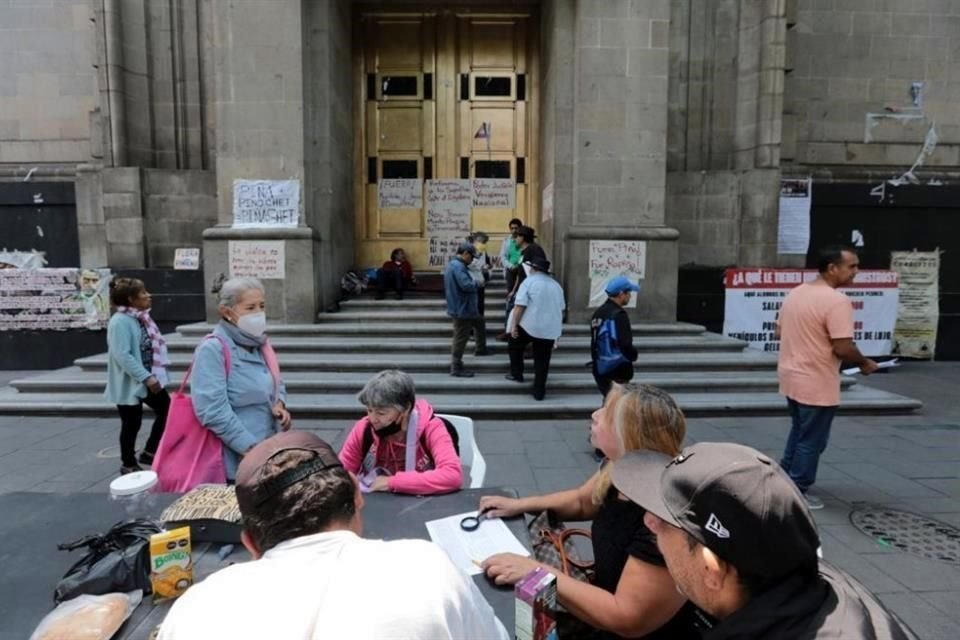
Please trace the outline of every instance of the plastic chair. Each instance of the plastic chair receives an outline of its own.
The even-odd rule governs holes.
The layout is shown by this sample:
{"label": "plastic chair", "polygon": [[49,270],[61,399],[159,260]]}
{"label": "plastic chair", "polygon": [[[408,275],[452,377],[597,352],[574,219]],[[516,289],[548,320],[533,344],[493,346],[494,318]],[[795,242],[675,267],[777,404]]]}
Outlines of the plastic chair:
{"label": "plastic chair", "polygon": [[464,416],[445,414],[437,414],[437,416],[450,422],[455,428],[459,436],[459,442],[460,456],[462,465],[468,467],[470,472],[470,483],[469,488],[481,488],[485,479],[486,463],[476,443],[474,432],[474,424],[472,419]]}

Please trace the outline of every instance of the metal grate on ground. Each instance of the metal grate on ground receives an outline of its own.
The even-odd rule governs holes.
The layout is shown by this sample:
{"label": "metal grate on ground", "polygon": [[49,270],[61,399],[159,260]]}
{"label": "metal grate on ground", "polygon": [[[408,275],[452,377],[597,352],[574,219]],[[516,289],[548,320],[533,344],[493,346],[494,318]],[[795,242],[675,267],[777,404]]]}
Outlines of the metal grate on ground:
{"label": "metal grate on ground", "polygon": [[960,529],[948,524],[923,516],[909,512],[870,506],[861,506],[850,513],[850,522],[860,531],[882,545],[926,558],[954,565],[960,566]]}

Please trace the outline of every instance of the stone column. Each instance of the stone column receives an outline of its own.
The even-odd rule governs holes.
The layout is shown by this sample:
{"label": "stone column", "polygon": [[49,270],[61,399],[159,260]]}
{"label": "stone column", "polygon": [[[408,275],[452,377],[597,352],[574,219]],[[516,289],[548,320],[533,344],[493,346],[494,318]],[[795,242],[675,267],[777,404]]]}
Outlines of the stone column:
{"label": "stone column", "polygon": [[[315,321],[319,238],[304,212],[305,153],[303,87],[304,33],[302,0],[232,0],[214,3],[213,22],[213,44],[217,133],[217,166],[218,226],[204,231],[204,269],[207,292],[220,278],[229,277],[229,242],[234,241],[282,240],[285,252],[285,278],[266,280],[268,319],[275,323],[309,323]],[[232,229],[233,184],[235,179],[299,180],[301,184],[300,228]],[[213,296],[208,296],[207,314],[210,321],[217,317]]]}
{"label": "stone column", "polygon": [[[670,0],[599,0],[574,3],[575,32],[573,45],[572,120],[572,210],[565,220],[556,191],[553,241],[567,295],[570,322],[582,322],[590,318],[588,261],[590,240],[646,241],[645,279],[636,310],[630,310],[635,320],[675,321],[676,317],[677,263],[677,231],[664,225]],[[553,37],[563,39],[565,9],[574,4],[562,1],[553,3],[553,33],[544,33],[547,45]],[[554,92],[557,122],[562,122],[565,104],[562,81]],[[562,183],[564,166],[558,162],[554,179]],[[563,140],[558,127],[554,134],[562,149]]]}

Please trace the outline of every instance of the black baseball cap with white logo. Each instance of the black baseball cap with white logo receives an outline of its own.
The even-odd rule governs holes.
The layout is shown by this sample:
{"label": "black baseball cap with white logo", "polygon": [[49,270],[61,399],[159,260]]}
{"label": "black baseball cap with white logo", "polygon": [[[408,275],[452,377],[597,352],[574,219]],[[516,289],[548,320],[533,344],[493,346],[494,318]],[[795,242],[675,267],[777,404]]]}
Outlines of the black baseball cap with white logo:
{"label": "black baseball cap with white logo", "polygon": [[612,482],[623,495],[671,525],[681,528],[706,547],[741,571],[754,575],[773,578],[787,575],[802,567],[816,566],[819,538],[814,520],[800,492],[776,462],[757,450],[733,443],[697,443],[674,458],[652,451],[629,452],[613,465]]}

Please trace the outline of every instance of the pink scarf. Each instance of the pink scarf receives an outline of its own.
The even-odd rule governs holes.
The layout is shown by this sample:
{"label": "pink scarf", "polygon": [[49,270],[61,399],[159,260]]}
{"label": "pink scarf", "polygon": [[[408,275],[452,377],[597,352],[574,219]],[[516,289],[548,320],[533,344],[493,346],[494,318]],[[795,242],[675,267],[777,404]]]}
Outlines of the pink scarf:
{"label": "pink scarf", "polygon": [[150,340],[153,354],[153,364],[151,372],[162,385],[167,383],[167,373],[166,368],[169,364],[168,352],[166,343],[157,325],[151,317],[148,310],[140,310],[125,306],[117,306],[116,311],[136,319],[146,332]]}

